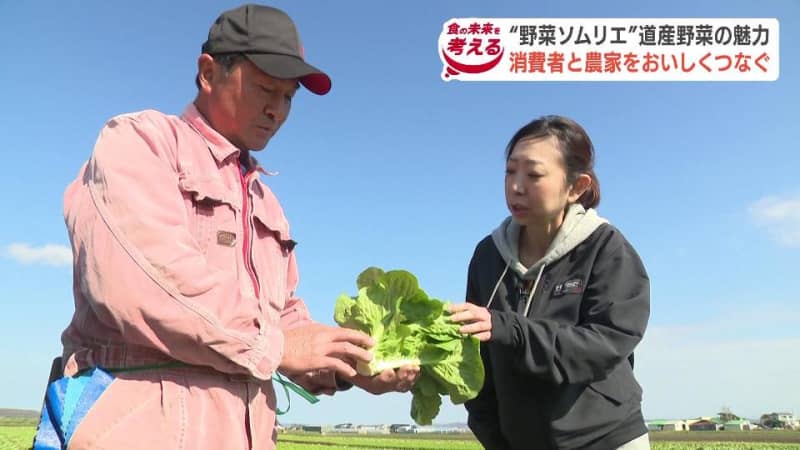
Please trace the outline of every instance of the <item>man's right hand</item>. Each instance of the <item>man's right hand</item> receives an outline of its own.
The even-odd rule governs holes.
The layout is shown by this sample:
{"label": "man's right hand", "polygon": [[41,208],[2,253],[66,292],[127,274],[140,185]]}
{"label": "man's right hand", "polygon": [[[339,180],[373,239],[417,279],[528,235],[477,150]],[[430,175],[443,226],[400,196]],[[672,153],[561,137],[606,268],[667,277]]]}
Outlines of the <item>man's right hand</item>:
{"label": "man's right hand", "polygon": [[368,363],[372,358],[372,353],[365,348],[371,348],[374,344],[373,339],[365,333],[351,329],[328,326],[316,323],[293,328],[284,332],[284,351],[279,370],[288,374],[326,370],[334,371],[346,378],[354,377],[357,373],[354,366],[347,361],[361,361]]}

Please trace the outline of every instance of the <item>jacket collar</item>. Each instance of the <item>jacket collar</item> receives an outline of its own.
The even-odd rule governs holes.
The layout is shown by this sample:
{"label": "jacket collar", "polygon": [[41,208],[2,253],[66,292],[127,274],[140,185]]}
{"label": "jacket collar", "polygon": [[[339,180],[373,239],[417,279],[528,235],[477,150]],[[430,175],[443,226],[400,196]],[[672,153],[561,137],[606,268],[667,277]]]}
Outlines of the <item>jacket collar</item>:
{"label": "jacket collar", "polygon": [[[185,109],[182,115],[182,119],[199,133],[204,139],[217,164],[221,166],[223,162],[235,155],[238,160],[240,149],[233,145],[210,125],[202,114],[196,107],[194,103],[190,103]],[[250,151],[249,156],[251,172],[256,171],[265,175],[272,176],[277,175],[278,172],[268,171],[262,167]]]}
{"label": "jacket collar", "polygon": [[218,164],[221,164],[234,154],[238,156],[240,150],[214,129],[196,107],[194,103],[190,103],[185,109],[181,117],[204,138],[208,145],[210,151],[216,160]]}

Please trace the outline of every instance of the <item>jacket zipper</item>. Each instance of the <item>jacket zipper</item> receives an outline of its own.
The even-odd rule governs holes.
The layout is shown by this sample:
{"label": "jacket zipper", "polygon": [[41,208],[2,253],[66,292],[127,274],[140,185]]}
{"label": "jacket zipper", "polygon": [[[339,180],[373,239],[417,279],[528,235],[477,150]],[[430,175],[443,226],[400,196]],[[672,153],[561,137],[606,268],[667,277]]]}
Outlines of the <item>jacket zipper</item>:
{"label": "jacket zipper", "polygon": [[249,275],[252,282],[256,298],[260,298],[260,290],[258,280],[254,270],[252,259],[252,242],[251,221],[249,209],[249,198],[246,180],[246,175],[239,171],[242,190],[243,206],[243,254],[245,267]]}

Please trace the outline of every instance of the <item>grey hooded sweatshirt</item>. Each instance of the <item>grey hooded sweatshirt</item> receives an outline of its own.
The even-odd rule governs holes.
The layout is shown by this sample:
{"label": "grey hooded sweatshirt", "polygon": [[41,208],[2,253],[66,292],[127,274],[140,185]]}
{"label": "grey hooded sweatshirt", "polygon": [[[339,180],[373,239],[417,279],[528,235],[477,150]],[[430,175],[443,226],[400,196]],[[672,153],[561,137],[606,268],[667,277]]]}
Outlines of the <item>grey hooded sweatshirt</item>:
{"label": "grey hooded sweatshirt", "polygon": [[649,278],[636,252],[618,230],[599,217],[594,210],[572,205],[544,257],[527,268],[519,261],[518,246],[521,227],[510,217],[478,244],[469,266],[467,293],[468,301],[488,307],[492,314],[492,338],[480,348],[486,371],[486,381],[478,397],[466,403],[469,425],[486,449],[568,449],[611,450],[647,432],[641,412],[641,389],[633,375],[633,351],[643,336],[649,316]]}

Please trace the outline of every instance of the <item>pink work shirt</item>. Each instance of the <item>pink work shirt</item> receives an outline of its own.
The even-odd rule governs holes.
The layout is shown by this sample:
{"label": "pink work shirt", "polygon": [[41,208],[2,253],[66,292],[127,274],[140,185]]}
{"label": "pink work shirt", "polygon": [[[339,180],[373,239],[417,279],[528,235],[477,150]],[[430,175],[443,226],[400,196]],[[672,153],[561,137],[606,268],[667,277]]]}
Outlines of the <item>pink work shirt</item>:
{"label": "pink work shirt", "polygon": [[129,368],[179,361],[201,367],[139,370],[117,373],[117,378],[90,411],[73,436],[69,448],[226,449],[273,449],[276,399],[271,379],[283,357],[284,330],[311,321],[305,304],[293,295],[299,281],[288,223],[274,194],[260,181],[257,169],[241,174],[238,149],[212,128],[192,104],[179,118],[152,110],[117,116],[103,127],[91,157],[65,192],[64,214],[74,254],[74,317],[62,336],[65,375],[73,375],[88,367]]}

